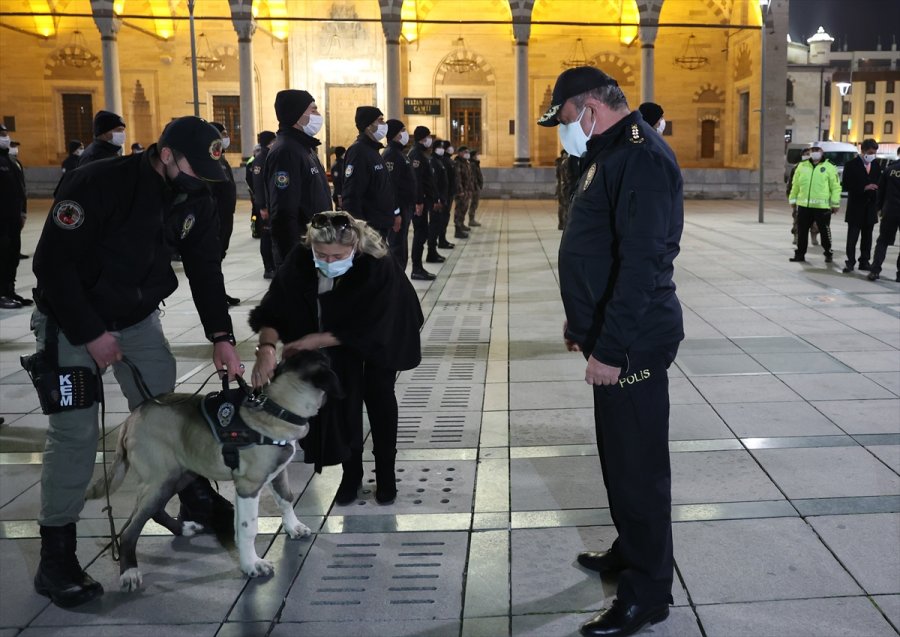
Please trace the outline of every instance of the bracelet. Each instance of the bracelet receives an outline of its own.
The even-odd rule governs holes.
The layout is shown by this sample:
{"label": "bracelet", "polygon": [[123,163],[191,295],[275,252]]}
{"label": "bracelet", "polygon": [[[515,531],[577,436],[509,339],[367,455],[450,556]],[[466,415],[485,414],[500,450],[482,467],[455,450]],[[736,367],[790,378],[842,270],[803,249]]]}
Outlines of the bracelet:
{"label": "bracelet", "polygon": [[256,354],[259,354],[261,348],[268,346],[272,348],[275,353],[277,350],[277,344],[270,342],[261,342],[256,346],[255,351]]}
{"label": "bracelet", "polygon": [[217,336],[212,337],[211,342],[215,344],[223,342],[227,342],[233,345],[236,345],[236,340],[233,334],[229,333],[221,334]]}

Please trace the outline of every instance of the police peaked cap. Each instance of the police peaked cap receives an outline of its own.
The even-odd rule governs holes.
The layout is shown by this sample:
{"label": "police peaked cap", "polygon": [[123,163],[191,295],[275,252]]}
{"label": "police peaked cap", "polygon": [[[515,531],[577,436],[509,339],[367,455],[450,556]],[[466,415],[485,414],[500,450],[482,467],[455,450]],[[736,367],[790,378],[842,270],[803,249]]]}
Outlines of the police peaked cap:
{"label": "police peaked cap", "polygon": [[121,116],[115,113],[101,109],[95,116],[93,122],[93,133],[96,138],[118,127],[126,127],[125,122]]}
{"label": "police peaked cap", "polygon": [[201,178],[208,181],[226,181],[226,175],[219,161],[224,153],[223,143],[218,131],[205,120],[194,116],[185,116],[172,121],[167,125],[159,139],[158,144],[159,148],[167,147],[184,155],[196,175]]}
{"label": "police peaked cap", "polygon": [[315,100],[309,92],[303,90],[289,89],[277,92],[274,106],[278,123],[290,127],[297,123],[309,107]]}
{"label": "police peaked cap", "polygon": [[361,131],[368,127],[380,117],[384,115],[377,107],[371,106],[360,106],[356,108],[355,119],[356,128]]}
{"label": "police peaked cap", "polygon": [[425,126],[420,125],[415,128],[413,133],[413,137],[416,142],[420,141],[429,136],[431,133],[430,129]]}
{"label": "police peaked cap", "polygon": [[399,132],[405,128],[405,124],[401,121],[396,119],[388,119],[387,122],[388,128],[386,136],[388,140],[392,140]]}
{"label": "police peaked cap", "polygon": [[559,125],[558,113],[566,101],[571,98],[584,93],[593,89],[609,86],[618,86],[617,82],[605,73],[593,67],[582,66],[568,69],[560,74],[553,89],[550,108],[540,117],[537,123],[542,126],[551,127]]}

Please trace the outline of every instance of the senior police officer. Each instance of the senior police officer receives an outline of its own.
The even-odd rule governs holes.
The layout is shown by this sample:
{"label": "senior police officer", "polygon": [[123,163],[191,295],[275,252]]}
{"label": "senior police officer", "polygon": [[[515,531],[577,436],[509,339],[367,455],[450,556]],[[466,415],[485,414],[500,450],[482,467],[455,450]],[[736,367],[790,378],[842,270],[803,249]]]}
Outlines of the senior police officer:
{"label": "senior police officer", "polygon": [[373,106],[361,106],[356,109],[355,122],[359,135],[347,150],[344,159],[344,176],[342,192],[342,208],[357,219],[366,221],[368,225],[378,231],[392,252],[402,223],[402,216],[396,203],[394,189],[388,170],[380,153],[383,148],[381,141],[387,136],[388,126],[380,110]]}
{"label": "senior police officer", "polygon": [[388,130],[387,134],[388,146],[382,154],[393,185],[397,204],[400,209],[402,219],[401,226],[391,251],[404,272],[408,263],[408,229],[412,218],[414,214],[422,215],[423,205],[416,203],[416,180],[410,160],[403,151],[409,142],[409,134],[404,123],[395,119],[387,120]]}
{"label": "senior police officer", "polygon": [[115,157],[120,155],[126,139],[125,122],[121,116],[110,111],[100,110],[95,116],[93,122],[93,130],[94,138],[92,143],[88,145],[80,156],[78,166],[82,166],[97,160]]}
{"label": "senior police officer", "polygon": [[434,169],[429,158],[433,141],[430,130],[424,126],[418,126],[413,130],[414,145],[408,155],[415,178],[416,193],[415,198],[416,206],[412,220],[413,234],[411,253],[412,270],[410,278],[416,280],[434,280],[437,276],[424,269],[422,259],[426,243],[430,253],[436,254],[437,226],[433,217],[434,206],[440,204],[435,181]]}
{"label": "senior police officer", "polygon": [[275,110],[279,125],[275,142],[270,149],[264,165],[264,176],[267,210],[270,219],[274,262],[276,268],[280,265],[292,248],[299,243],[306,232],[307,224],[314,214],[332,209],[331,194],[325,171],[315,150],[322,143],[314,137],[321,129],[323,121],[312,95],[304,90],[287,89],[276,93]]}
{"label": "senior police officer", "polygon": [[682,315],[673,280],[673,261],[678,252],[683,223],[683,197],[680,170],[673,153],[637,112],[630,112],[624,95],[614,79],[593,67],[576,67],[561,73],[553,90],[551,106],[538,123],[545,126],[558,126],[562,144],[572,157],[580,157],[581,175],[574,194],[559,251],[560,288],[566,315],[563,338],[569,350],[582,352],[588,361],[584,379],[592,386],[598,450],[611,513],[618,536],[608,551],[580,553],[578,563],[603,575],[618,575],[617,597],[612,606],[581,626],[582,635],[625,636],[668,617],[673,577],[670,472],[668,444],[669,401],[667,371],[683,338]]}
{"label": "senior police officer", "polygon": [[[125,355],[139,371],[153,396],[174,389],[176,365],[162,330],[157,306],[177,288],[178,280],[169,262],[172,243],[179,249],[203,330],[213,344],[212,358],[217,369],[226,368],[230,378],[241,370],[226,304],[217,232],[217,217],[205,182],[225,179],[220,165],[222,142],[216,130],[199,117],[181,117],[168,124],[157,143],[143,153],[90,164],[66,174],[58,189],[34,256],[36,310],[32,319],[39,357],[54,376],[58,368],[103,372],[111,366],[132,410],[143,401],[133,374],[123,361]],[[70,409],[50,413],[41,483],[41,561],[34,581],[37,592],[63,607],[79,605],[102,594],[102,587],[82,570],[76,556],[76,525],[95,463],[98,437],[96,396],[90,393],[75,400]],[[205,479],[198,479],[182,492],[182,518],[205,524],[214,520],[194,518],[183,505],[221,507],[219,513],[233,516],[231,507],[214,493]]]}
{"label": "senior police officer", "polygon": [[[209,122],[218,131],[222,140],[223,152],[220,157],[219,162],[225,175],[225,180],[210,183],[210,187],[215,203],[219,224],[219,236],[222,261],[225,258],[233,231],[234,223],[234,218],[237,202],[237,190],[232,169],[224,154],[230,145],[230,137],[224,125],[218,122]],[[240,299],[226,295],[227,304],[232,306],[240,304]]]}

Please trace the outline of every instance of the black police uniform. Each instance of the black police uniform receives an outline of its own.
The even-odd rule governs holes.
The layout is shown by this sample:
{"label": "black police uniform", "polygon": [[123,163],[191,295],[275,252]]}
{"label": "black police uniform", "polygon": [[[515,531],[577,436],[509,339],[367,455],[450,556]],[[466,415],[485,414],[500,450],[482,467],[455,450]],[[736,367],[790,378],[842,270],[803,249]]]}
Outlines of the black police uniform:
{"label": "black police uniform", "polygon": [[440,202],[440,197],[437,185],[437,178],[428,151],[423,144],[417,142],[410,151],[408,156],[415,178],[416,191],[415,203],[423,205],[422,215],[413,216],[412,222],[413,228],[413,238],[411,252],[411,257],[413,272],[420,272],[424,270],[422,259],[424,248],[427,242],[429,254],[436,254],[437,240],[437,225],[435,221],[433,208],[435,204]]}
{"label": "black police uniform", "polygon": [[276,141],[269,150],[263,170],[267,205],[270,217],[274,262],[277,268],[293,247],[300,242],[306,231],[307,224],[315,213],[332,210],[331,194],[325,171],[315,151],[320,141],[302,131],[292,127],[280,127],[276,135]]}
{"label": "black police uniform", "polygon": [[673,260],[678,253],[683,224],[683,191],[680,169],[671,150],[636,111],[588,142],[559,250],[560,289],[568,323],[566,338],[579,344],[586,357],[592,355],[607,366],[622,367],[618,384],[593,387],[598,449],[613,520],[619,535],[611,550],[627,567],[620,575],[617,596],[622,603],[670,604],[673,573],[668,425],[669,407],[667,370],[683,337],[682,315],[673,280]]}
{"label": "black police uniform", "polygon": [[[0,149],[0,297],[5,297],[11,301],[15,301],[15,282],[21,248],[21,234],[24,215],[26,211],[27,201],[23,171],[18,163],[9,153],[9,149]],[[17,301],[9,304],[18,307],[22,303]]]}
{"label": "black police uniform", "polygon": [[229,246],[234,224],[234,217],[237,201],[237,190],[232,169],[229,163],[223,157],[218,160],[227,178],[227,181],[211,182],[210,187],[214,200],[219,221],[219,235],[222,259],[224,259]]}
{"label": "black police uniform", "polygon": [[848,195],[845,217],[848,228],[846,246],[846,268],[851,271],[856,263],[856,251],[857,241],[860,241],[859,270],[868,270],[872,246],[872,239],[874,226],[878,219],[876,205],[877,191],[864,189],[870,184],[878,185],[882,170],[880,164],[876,161],[870,162],[868,171],[863,159],[859,156],[846,163],[842,177],[842,188]]}
{"label": "black police uniform", "polygon": [[412,219],[417,198],[417,190],[416,177],[410,160],[403,152],[404,145],[397,141],[390,141],[382,155],[389,172],[395,195],[395,200],[401,211],[402,219],[401,228],[394,243],[393,253],[404,272],[408,262],[408,229]]}
{"label": "black police uniform", "polygon": [[[257,229],[260,240],[260,253],[264,266],[264,270],[267,276],[273,275],[276,268],[273,253],[273,247],[271,227],[271,213],[268,209],[267,194],[267,188],[265,180],[265,167],[270,150],[269,146],[263,146],[254,159],[251,171],[252,193],[253,206],[257,211]],[[258,211],[267,210],[267,218],[263,219]]]}
{"label": "black police uniform", "polygon": [[107,141],[96,138],[85,149],[80,157],[77,165],[80,167],[92,162],[104,159],[121,156],[121,147],[113,144]]}
{"label": "black police uniform", "polygon": [[80,156],[70,153],[63,161],[61,164],[61,167],[64,173],[73,170],[78,167],[80,158]]}
{"label": "black police uniform", "polygon": [[382,145],[362,132],[344,154],[344,179],[342,193],[343,209],[378,231],[388,246],[392,246],[396,238],[393,231],[397,210],[394,189],[389,172],[381,155]]}
{"label": "black police uniform", "polygon": [[[446,228],[449,221],[451,199],[448,173],[447,168],[441,157],[432,152],[430,160],[434,172],[436,188],[441,209],[433,211],[429,221],[430,225],[429,232],[435,234],[437,247],[445,248],[449,246],[446,237]],[[433,257],[430,243],[427,260]]]}
{"label": "black police uniform", "polygon": [[341,201],[344,178],[344,171],[345,161],[343,156],[339,158],[336,158],[331,167],[330,171],[332,178],[332,184],[333,188],[332,199],[336,210],[342,210]]}
{"label": "black police uniform", "polygon": [[448,247],[449,243],[446,237],[446,233],[451,217],[451,207],[454,201],[456,194],[456,171],[453,158],[449,156],[446,149],[444,155],[435,157],[441,163],[445,170],[447,182],[446,187],[446,197],[444,206],[440,214],[440,225],[438,233],[438,247]]}
{"label": "black police uniform", "polygon": [[[886,256],[887,246],[894,244],[900,224],[900,159],[887,166],[883,171],[880,179],[876,204],[876,208],[880,210],[882,217],[873,257],[868,278],[872,280],[878,279]],[[900,254],[898,254],[897,265],[896,281],[900,282]]]}

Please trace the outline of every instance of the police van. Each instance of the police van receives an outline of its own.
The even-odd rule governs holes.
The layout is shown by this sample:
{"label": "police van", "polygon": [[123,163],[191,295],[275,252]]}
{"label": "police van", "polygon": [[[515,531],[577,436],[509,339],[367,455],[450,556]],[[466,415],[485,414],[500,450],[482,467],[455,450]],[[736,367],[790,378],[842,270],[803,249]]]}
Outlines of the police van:
{"label": "police van", "polygon": [[[818,141],[816,145],[821,147],[825,158],[836,166],[839,181],[842,177],[843,169],[846,163],[859,155],[859,151],[856,145],[844,142]],[[810,143],[792,143],[788,145],[785,160],[784,180],[787,184],[794,167],[800,162],[802,151],[810,147]]]}

